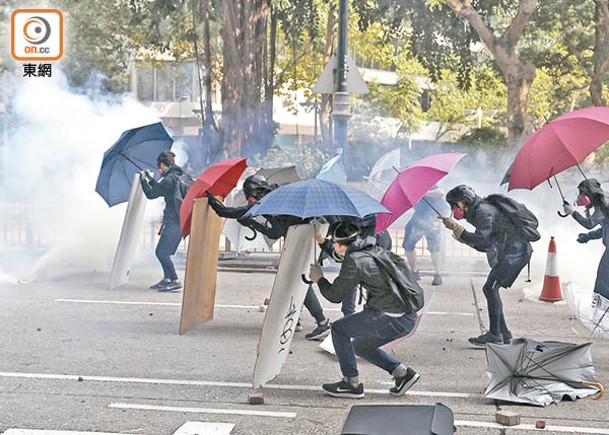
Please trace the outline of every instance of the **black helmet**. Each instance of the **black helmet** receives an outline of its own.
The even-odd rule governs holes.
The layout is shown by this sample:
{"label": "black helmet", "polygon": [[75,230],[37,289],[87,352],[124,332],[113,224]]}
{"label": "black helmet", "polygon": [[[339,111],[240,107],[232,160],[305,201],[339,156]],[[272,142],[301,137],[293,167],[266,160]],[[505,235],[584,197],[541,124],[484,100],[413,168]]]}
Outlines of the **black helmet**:
{"label": "black helmet", "polygon": [[266,178],[259,174],[255,174],[246,178],[243,185],[243,190],[246,198],[253,197],[257,199],[263,196],[270,191],[270,187],[268,182]]}
{"label": "black helmet", "polygon": [[477,195],[473,188],[467,185],[459,185],[449,191],[446,195],[446,200],[452,207],[456,206],[457,202],[463,202],[469,205],[471,205],[477,197]]}
{"label": "black helmet", "polygon": [[339,222],[333,226],[331,233],[332,240],[343,245],[348,245],[355,241],[359,235],[360,229],[357,225],[351,222]]}
{"label": "black helmet", "polygon": [[579,194],[587,196],[591,198],[596,195],[602,194],[603,193],[600,182],[597,179],[591,178],[582,181],[578,186]]}

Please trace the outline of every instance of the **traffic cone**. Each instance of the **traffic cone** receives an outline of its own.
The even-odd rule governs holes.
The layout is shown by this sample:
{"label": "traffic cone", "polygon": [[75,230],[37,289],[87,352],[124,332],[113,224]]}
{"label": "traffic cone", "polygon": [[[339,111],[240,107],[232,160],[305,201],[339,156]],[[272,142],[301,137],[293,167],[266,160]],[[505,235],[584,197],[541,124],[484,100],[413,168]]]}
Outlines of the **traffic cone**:
{"label": "traffic cone", "polygon": [[539,301],[550,302],[555,302],[563,300],[561,289],[560,279],[558,273],[556,254],[556,244],[553,236],[552,236],[549,244],[548,253],[542,291],[539,297]]}

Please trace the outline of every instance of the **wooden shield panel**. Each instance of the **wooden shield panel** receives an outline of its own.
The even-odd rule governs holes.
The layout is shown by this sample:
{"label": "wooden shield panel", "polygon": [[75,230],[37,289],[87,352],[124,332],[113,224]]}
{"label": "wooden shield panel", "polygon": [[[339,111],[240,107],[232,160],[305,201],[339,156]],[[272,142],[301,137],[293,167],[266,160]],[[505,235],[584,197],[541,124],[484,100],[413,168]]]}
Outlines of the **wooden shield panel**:
{"label": "wooden shield panel", "polygon": [[308,275],[309,265],[313,263],[314,243],[314,230],[312,225],[307,224],[290,227],[286,236],[271,294],[270,301],[263,324],[260,340],[258,345],[257,358],[254,370],[253,387],[262,386],[279,374],[282,367],[288,355],[294,332],[306,294],[308,286],[301,278],[301,274]]}
{"label": "wooden shield panel", "polygon": [[223,219],[218,216],[208,205],[207,197],[194,200],[193,207],[191,229],[187,255],[182,306],[179,333],[183,334],[194,327],[213,319],[217,277],[217,269],[220,237]]}
{"label": "wooden shield panel", "polygon": [[128,282],[129,276],[142,227],[146,204],[146,200],[140,182],[140,173],[134,174],[126,212],[110,275],[109,289],[115,288]]}

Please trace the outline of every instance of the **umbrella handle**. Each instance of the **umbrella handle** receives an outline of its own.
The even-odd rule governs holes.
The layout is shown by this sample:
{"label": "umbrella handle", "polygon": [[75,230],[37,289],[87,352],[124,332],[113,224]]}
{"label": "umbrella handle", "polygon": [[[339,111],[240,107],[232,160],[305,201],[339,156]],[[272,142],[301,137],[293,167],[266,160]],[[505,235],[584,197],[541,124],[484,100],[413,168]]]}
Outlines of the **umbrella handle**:
{"label": "umbrella handle", "polygon": [[589,386],[591,386],[596,388],[600,391],[596,394],[589,397],[593,400],[598,400],[604,397],[605,391],[604,387],[601,383],[597,382],[589,381],[581,381],[582,385]]}
{"label": "umbrella handle", "polygon": [[305,283],[309,285],[312,285],[313,283],[313,281],[307,279],[305,275],[306,274],[301,274],[301,280]]}
{"label": "umbrella handle", "polygon": [[253,236],[251,238],[247,236],[244,236],[245,239],[249,241],[253,241],[257,236],[257,231],[255,229],[251,228],[249,229],[253,232]]}
{"label": "umbrella handle", "polygon": [[[557,210],[557,214],[561,217],[565,218],[565,217],[569,216],[568,214],[558,211]],[[563,197],[563,204],[568,204],[568,203]]]}

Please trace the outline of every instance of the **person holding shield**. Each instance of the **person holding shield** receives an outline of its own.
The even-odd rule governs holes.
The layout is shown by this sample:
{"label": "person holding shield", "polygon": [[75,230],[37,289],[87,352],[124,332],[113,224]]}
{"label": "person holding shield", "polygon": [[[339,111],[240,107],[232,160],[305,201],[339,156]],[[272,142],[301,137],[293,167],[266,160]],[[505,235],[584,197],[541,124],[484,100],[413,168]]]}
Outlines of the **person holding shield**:
{"label": "person holding shield", "polygon": [[143,192],[147,199],[164,198],[165,204],[161,226],[159,233],[160,237],[155,250],[155,254],[163,270],[163,279],[149,287],[160,292],[176,292],[182,288],[171,256],[175,254],[182,238],[180,223],[180,211],[175,199],[175,192],[178,187],[178,177],[184,173],[181,167],[175,164],[175,154],[171,151],[167,150],[160,153],[157,158],[157,166],[160,177],[158,181],[153,178],[151,174],[146,171],[141,171],[141,184]]}

